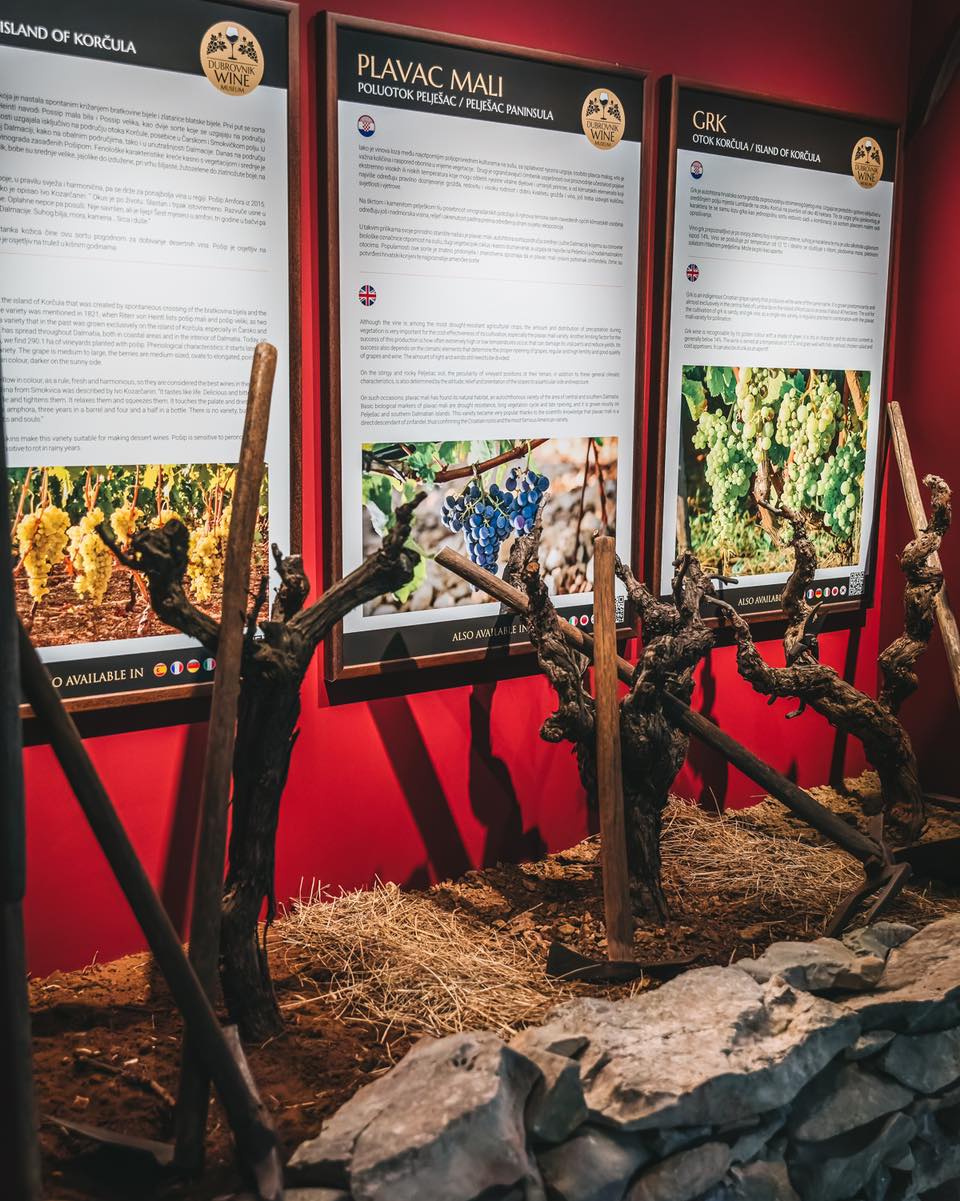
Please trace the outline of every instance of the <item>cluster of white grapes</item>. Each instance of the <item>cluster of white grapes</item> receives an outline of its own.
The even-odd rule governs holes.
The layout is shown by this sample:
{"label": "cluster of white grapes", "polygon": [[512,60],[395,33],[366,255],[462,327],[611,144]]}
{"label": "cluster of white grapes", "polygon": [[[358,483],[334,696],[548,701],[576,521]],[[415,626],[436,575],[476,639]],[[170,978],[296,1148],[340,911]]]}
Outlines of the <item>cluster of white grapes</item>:
{"label": "cluster of white grapes", "polygon": [[187,573],[194,599],[199,603],[204,603],[212,599],[214,582],[222,578],[231,511],[229,506],[224,509],[217,526],[208,530],[200,526],[190,532]]}
{"label": "cluster of white grapes", "polygon": [[754,477],[765,462],[772,468],[781,494],[770,492],[771,503],[781,501],[792,509],[820,515],[824,526],[839,539],[853,538],[862,502],[866,436],[866,412],[858,413],[852,404],[844,405],[840,384],[841,373],[811,371],[806,388],[798,387],[800,381],[781,370],[743,368],[738,379],[735,402],[700,412],[693,438],[694,447],[705,451],[705,475],[712,492],[710,535],[717,545],[735,545],[742,530],[746,507],[742,502],[754,487]]}
{"label": "cluster of white grapes", "polygon": [[69,545],[68,553],[74,572],[73,587],[78,596],[86,597],[95,605],[102,603],[115,563],[114,556],[101,537],[97,528],[104,520],[103,510],[97,507],[88,512],[68,531]]}
{"label": "cluster of white grapes", "polygon": [[18,523],[15,533],[28,584],[29,595],[33,601],[40,602],[46,595],[49,588],[49,575],[54,565],[62,560],[68,541],[69,516],[61,509],[51,504],[41,509],[27,514]]}

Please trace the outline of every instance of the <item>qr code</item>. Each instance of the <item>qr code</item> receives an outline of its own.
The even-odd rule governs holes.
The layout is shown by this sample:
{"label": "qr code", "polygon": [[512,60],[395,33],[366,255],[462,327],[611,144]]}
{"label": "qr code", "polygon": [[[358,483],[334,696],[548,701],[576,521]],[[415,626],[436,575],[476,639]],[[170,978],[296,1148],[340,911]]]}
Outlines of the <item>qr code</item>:
{"label": "qr code", "polygon": [[864,585],[864,573],[859,571],[851,573],[849,577],[848,590],[849,597],[855,597],[863,595]]}
{"label": "qr code", "polygon": [[625,597],[621,595],[617,595],[615,599],[616,605],[616,610],[615,619],[617,624],[623,624],[625,617]]}

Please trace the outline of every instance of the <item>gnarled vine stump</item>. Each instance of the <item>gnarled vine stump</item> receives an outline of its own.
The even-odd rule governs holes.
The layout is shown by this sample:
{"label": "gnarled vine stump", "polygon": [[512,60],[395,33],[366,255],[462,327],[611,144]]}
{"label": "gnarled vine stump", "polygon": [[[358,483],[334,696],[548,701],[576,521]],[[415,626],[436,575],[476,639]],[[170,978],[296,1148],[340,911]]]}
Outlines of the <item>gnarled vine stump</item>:
{"label": "gnarled vine stump", "polygon": [[[311,606],[304,608],[310,587],[300,556],[283,557],[275,545],[272,549],[281,581],[269,619],[259,620],[268,589],[265,577],[247,624],[233,770],[232,821],[222,915],[220,966],[225,1004],[245,1039],[262,1041],[282,1029],[266,951],[266,931],[275,916],[274,855],[280,803],[297,734],[302,679],[319,644],[334,625],[358,605],[401,586],[411,578],[419,556],[408,544],[413,512],[423,495],[396,510],[394,527],[384,536],[383,546],[346,577],[333,585]],[[158,617],[216,654],[219,624],[188,601],[183,585],[190,534],[180,521],[171,518],[164,526],[135,534],[129,551],[121,550],[108,527],[100,526],[101,534],[122,564],[146,576],[152,605]],[[259,916],[266,903],[266,924],[263,941],[258,936]],[[259,625],[260,638],[252,636]]]}
{"label": "gnarled vine stump", "polygon": [[788,623],[784,637],[785,667],[779,668],[767,664],[756,647],[748,622],[731,606],[719,599],[712,600],[733,628],[739,672],[756,690],[772,698],[798,698],[801,711],[806,705],[823,715],[833,725],[859,739],[880,780],[882,813],[907,841],[914,841],[923,829],[924,809],[915,756],[909,736],[897,717],[901,704],[918,686],[913,666],[928,643],[935,617],[934,601],[942,585],[942,573],[931,566],[930,557],[938,548],[951,520],[950,489],[940,477],[930,475],[923,481],[931,492],[932,517],[926,529],[906,546],[900,561],[906,580],[904,603],[905,631],[878,658],[884,681],[878,700],[868,695],[843,678],[834,668],[819,661],[815,627],[819,605],[810,605],[805,598],[817,567],[816,552],[807,534],[805,517],[783,506],[775,512],[791,526],[794,566],[783,592],[783,607]]}
{"label": "gnarled vine stump", "polygon": [[[673,583],[673,603],[660,601],[619,561],[617,570],[639,612],[644,646],[629,691],[620,704],[621,753],[628,859],[633,886],[645,893],[653,910],[663,918],[668,910],[662,886],[660,849],[662,817],[670,789],[687,753],[688,737],[667,719],[661,706],[664,689],[688,702],[693,690],[693,669],[710,650],[715,636],[700,617],[702,597],[713,594],[713,586],[694,556],[686,552],[677,562]],[[539,523],[533,531],[515,541],[506,573],[507,580],[526,592],[530,603],[526,624],[541,668],[557,693],[558,709],[542,724],[541,737],[550,742],[568,741],[574,744],[581,779],[591,805],[596,806],[595,705],[583,679],[589,662],[569,646],[562,636],[562,622],[553,605],[538,569]]]}

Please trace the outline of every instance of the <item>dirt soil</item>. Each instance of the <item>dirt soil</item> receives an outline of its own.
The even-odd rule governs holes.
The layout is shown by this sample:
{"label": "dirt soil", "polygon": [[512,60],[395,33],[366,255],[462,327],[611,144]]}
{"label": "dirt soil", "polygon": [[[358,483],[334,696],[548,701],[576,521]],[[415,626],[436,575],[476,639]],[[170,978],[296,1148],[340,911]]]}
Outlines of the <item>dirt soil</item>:
{"label": "dirt soil", "polygon": [[[178,1070],[181,1026],[162,982],[158,982],[148,956],[139,955],[31,982],[37,1083],[47,1197],[57,1201],[143,1201],[154,1197],[208,1201],[239,1189],[228,1129],[218,1105],[213,1106],[208,1141],[208,1170],[203,1180],[191,1186],[91,1150],[90,1142],[55,1125],[56,1116],[160,1140],[170,1139]],[[253,1073],[279,1134],[285,1157],[361,1086],[386,1070],[408,1049],[413,1036],[384,1031],[317,998],[332,975],[328,967],[271,935],[271,963],[286,1027],[282,1035],[248,1051]],[[571,849],[525,865],[498,865],[434,887],[426,894],[440,906],[457,909],[544,952],[553,938],[594,957],[603,953],[603,910],[597,839],[589,839]],[[690,957],[697,966],[728,963],[736,958],[760,953],[772,940],[817,937],[828,915],[805,906],[771,908],[731,890],[667,881],[672,920],[665,927],[637,917],[635,942],[638,959],[649,964]],[[921,883],[900,898],[885,916],[921,926],[946,912],[960,911],[960,889]],[[647,980],[616,986],[566,985],[568,992],[617,996],[657,982]],[[859,804],[822,788],[816,796],[856,823]],[[960,834],[960,816],[937,815],[925,836],[942,837]],[[816,844],[818,836],[779,812],[772,820],[781,832]]]}

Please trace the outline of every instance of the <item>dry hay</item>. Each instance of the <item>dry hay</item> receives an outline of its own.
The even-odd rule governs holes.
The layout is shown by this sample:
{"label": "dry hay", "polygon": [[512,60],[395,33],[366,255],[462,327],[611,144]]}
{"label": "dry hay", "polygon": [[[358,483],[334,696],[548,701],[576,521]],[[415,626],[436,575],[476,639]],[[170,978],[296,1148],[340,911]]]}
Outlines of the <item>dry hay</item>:
{"label": "dry hay", "polygon": [[[524,951],[521,944],[480,923],[441,908],[426,894],[402,891],[397,885],[377,883],[371,890],[316,895],[298,904],[277,930],[283,940],[314,955],[333,972],[333,979],[321,998],[333,1004],[339,1016],[358,1016],[381,1027],[381,1041],[405,1033],[444,1035],[470,1029],[491,1029],[507,1037],[520,1025],[540,1020],[560,993],[544,975],[543,964]],[[286,1007],[309,1003],[312,997]]]}
{"label": "dry hay", "polygon": [[764,826],[768,820],[775,826],[782,806],[769,799],[749,809],[731,812],[720,817],[673,797],[665,811],[662,841],[664,880],[666,888],[687,894],[718,895],[753,903],[768,911],[805,909],[822,914],[834,908],[842,896],[863,881],[862,867],[850,855],[831,845],[812,845],[805,831],[790,836],[781,822],[775,834]]}

